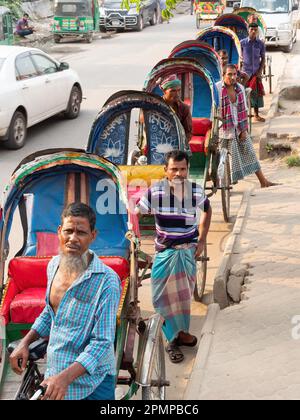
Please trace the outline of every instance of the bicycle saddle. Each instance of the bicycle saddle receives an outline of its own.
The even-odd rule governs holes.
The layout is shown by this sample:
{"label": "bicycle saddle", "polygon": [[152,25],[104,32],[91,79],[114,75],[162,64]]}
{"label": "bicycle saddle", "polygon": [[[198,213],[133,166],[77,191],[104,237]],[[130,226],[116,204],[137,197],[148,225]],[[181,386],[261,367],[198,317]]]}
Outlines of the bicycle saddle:
{"label": "bicycle saddle", "polygon": [[[45,356],[47,349],[48,341],[42,338],[39,339],[30,344],[29,349],[29,360],[32,361],[36,361],[43,358]],[[17,341],[12,342],[8,345],[7,350],[10,355],[15,349],[16,349],[19,344],[21,340],[17,340]]]}

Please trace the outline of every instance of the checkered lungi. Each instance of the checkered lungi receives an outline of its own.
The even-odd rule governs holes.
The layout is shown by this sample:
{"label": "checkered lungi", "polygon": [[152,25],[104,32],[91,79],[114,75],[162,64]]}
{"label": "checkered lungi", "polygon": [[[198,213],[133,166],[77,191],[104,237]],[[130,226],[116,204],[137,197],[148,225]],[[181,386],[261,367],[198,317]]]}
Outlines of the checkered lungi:
{"label": "checkered lungi", "polygon": [[170,248],[156,254],[153,265],[151,277],[152,281],[152,293],[153,305],[156,311],[164,318],[163,331],[168,341],[174,340],[180,331],[188,332],[190,324],[190,309],[196,278],[195,244],[185,244],[187,247],[177,246],[180,248]]}
{"label": "checkered lungi", "polygon": [[261,167],[256,155],[252,142],[250,135],[247,136],[246,140],[241,141],[236,134],[232,140],[221,140],[221,147],[227,147],[231,155],[231,177],[233,183],[238,181],[258,171]]}

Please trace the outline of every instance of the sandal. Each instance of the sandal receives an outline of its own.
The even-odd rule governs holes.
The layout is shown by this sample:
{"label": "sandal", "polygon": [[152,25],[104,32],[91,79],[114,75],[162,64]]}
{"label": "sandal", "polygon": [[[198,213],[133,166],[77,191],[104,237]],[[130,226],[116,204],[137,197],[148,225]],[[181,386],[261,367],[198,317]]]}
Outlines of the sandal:
{"label": "sandal", "polygon": [[183,353],[181,351],[178,347],[175,342],[169,342],[165,349],[169,356],[171,362],[174,363],[179,363],[183,361],[184,357]]}
{"label": "sandal", "polygon": [[176,339],[176,345],[179,346],[183,346],[192,347],[196,346],[198,341],[196,336],[193,336],[193,340],[190,342],[185,342],[183,341],[179,338]]}

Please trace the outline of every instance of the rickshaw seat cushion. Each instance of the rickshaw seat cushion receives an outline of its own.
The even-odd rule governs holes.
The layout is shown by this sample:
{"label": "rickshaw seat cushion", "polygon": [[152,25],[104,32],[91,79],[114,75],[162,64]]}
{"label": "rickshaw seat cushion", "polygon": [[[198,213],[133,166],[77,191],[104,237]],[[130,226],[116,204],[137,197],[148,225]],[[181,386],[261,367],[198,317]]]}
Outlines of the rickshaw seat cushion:
{"label": "rickshaw seat cushion", "polygon": [[204,152],[205,150],[205,144],[206,136],[192,136],[192,137],[189,143],[191,152],[193,153],[200,152]]}
{"label": "rickshaw seat cushion", "polygon": [[212,121],[206,118],[197,118],[193,117],[192,120],[192,132],[194,136],[205,136],[208,131],[212,128]]}
{"label": "rickshaw seat cushion", "polygon": [[130,183],[131,188],[135,186],[146,187],[151,186],[152,182],[161,180],[165,176],[164,167],[163,165],[149,165],[141,166],[137,165],[133,166],[128,165],[124,166],[118,166],[121,171],[122,175],[127,182],[127,186]]}
{"label": "rickshaw seat cushion", "polygon": [[40,288],[29,288],[16,295],[11,303],[10,308],[10,318],[11,322],[16,323],[33,323],[43,310],[45,306],[45,300],[46,288],[42,287]]}
{"label": "rickshaw seat cushion", "polygon": [[[47,282],[47,265],[52,257],[18,257],[10,260],[8,271],[9,279],[5,295],[0,312],[4,318],[6,323],[10,321],[14,323],[32,323],[39,316],[45,305],[45,298]],[[127,278],[130,272],[129,262],[125,258],[116,256],[100,256],[102,262],[114,270],[118,275],[123,289]]]}

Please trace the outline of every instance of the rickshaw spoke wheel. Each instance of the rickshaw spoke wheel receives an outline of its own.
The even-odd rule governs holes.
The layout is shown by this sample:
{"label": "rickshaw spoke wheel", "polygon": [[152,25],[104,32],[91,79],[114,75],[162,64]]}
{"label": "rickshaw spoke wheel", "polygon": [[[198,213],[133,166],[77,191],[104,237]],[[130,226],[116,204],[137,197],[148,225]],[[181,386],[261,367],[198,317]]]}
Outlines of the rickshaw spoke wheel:
{"label": "rickshaw spoke wheel", "polygon": [[231,178],[230,167],[229,156],[227,156],[226,161],[225,167],[224,182],[224,186],[221,190],[222,204],[222,208],[224,220],[227,224],[229,222],[230,214],[230,190]]}
{"label": "rickshaw spoke wheel", "polygon": [[163,342],[162,334],[161,331],[155,347],[155,353],[153,363],[149,368],[151,373],[150,375],[151,381],[151,385],[142,387],[142,400],[166,400],[166,387],[165,383],[166,379],[165,358],[165,354]]}
{"label": "rickshaw spoke wheel", "polygon": [[204,294],[206,282],[207,272],[207,244],[205,243],[204,249],[200,259],[196,263],[196,279],[194,291],[194,297],[195,301],[200,302]]}

